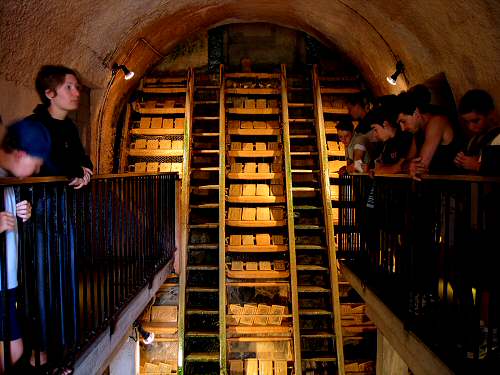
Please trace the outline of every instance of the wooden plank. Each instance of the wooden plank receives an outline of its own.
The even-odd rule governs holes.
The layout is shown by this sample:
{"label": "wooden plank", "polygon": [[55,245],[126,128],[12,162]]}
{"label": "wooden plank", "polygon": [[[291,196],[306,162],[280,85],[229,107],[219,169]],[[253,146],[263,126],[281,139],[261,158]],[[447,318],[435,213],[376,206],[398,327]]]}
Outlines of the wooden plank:
{"label": "wooden plank", "polygon": [[221,65],[219,73],[220,75],[219,100],[219,187],[219,237],[219,300],[219,344],[220,372],[224,375],[227,371],[227,351],[226,328],[226,306],[227,302],[226,295],[226,287],[225,264],[226,256],[225,252],[226,246],[225,241],[226,237],[225,228],[225,186],[226,180],[224,171],[226,166],[226,114],[225,107],[226,101],[224,88],[225,84],[223,65]]}
{"label": "wooden plank", "polygon": [[290,279],[291,285],[292,311],[294,351],[294,364],[295,374],[302,375],[301,346],[298,307],[299,305],[296,266],[295,235],[292,184],[292,168],[290,152],[290,134],[288,108],[288,94],[287,85],[286,68],[283,63],[281,66],[281,96],[282,112],[283,134],[283,147],[285,163],[285,180],[287,204],[288,240],[291,275]]}
{"label": "wooden plank", "polygon": [[356,94],[361,92],[360,88],[352,87],[337,88],[325,87],[321,87],[321,91],[320,89],[321,94]]}
{"label": "wooden plank", "polygon": [[280,111],[279,112],[279,108],[229,108],[228,107],[227,112],[231,114],[250,115],[278,115]]}
{"label": "wooden plank", "polygon": [[154,114],[158,115],[169,114],[184,114],[185,112],[185,108],[145,108],[137,106],[136,105],[135,110],[135,111],[142,114]]}
{"label": "wooden plank", "polygon": [[130,149],[129,151],[129,155],[132,156],[137,157],[141,157],[172,156],[183,156],[183,150],[171,150],[151,149]]}
{"label": "wooden plank", "polygon": [[226,223],[229,226],[237,227],[256,228],[260,228],[264,227],[268,228],[277,227],[281,227],[286,226],[286,220],[227,220]]}
{"label": "wooden plank", "polygon": [[333,304],[334,318],[333,326],[336,337],[336,346],[338,369],[339,375],[345,375],[342,330],[339,287],[337,267],[335,235],[332,217],[332,209],[330,193],[330,184],[328,162],[328,157],[326,149],[326,140],[324,118],[323,114],[324,110],[322,102],[321,89],[317,71],[317,66],[314,64],[312,76],[313,81],[315,125],[317,137],[317,146],[319,151],[321,184],[324,218],[326,225],[327,242],[329,261],[330,274],[331,296]]}
{"label": "wooden plank", "polygon": [[283,177],[283,173],[248,173],[244,172],[238,173],[230,172],[226,175],[229,179],[238,180],[269,180],[281,178]]}
{"label": "wooden plank", "polygon": [[227,277],[231,278],[242,279],[273,279],[288,278],[290,274],[289,271],[273,271],[275,270],[267,271],[263,271],[259,270],[255,271],[239,271],[227,270]]}
{"label": "wooden plank", "polygon": [[344,115],[348,115],[349,113],[348,109],[346,108],[341,108],[327,107],[323,107],[323,113],[334,114]]}
{"label": "wooden plank", "polygon": [[126,104],[126,110],[123,129],[122,128],[121,141],[121,146],[119,149],[119,161],[120,159],[119,168],[121,173],[125,173],[128,168],[126,147],[130,141],[130,135],[133,129],[129,132],[131,125],[131,114],[132,110],[131,108],[131,104]]}
{"label": "wooden plank", "polygon": [[188,91],[185,87],[179,87],[175,88],[169,87],[160,87],[156,88],[152,87],[145,87],[141,90],[145,93],[162,94],[184,93]]}
{"label": "wooden plank", "polygon": [[237,95],[279,95],[279,89],[271,88],[226,88],[226,94]]}
{"label": "wooden plank", "polygon": [[247,157],[252,158],[271,157],[281,156],[281,151],[277,150],[268,150],[264,151],[228,151],[228,156],[231,157]]}
{"label": "wooden plank", "polygon": [[158,136],[179,135],[183,135],[184,133],[184,129],[171,129],[163,128],[155,129],[151,128],[145,129],[140,128],[130,129],[130,134],[139,135]]}
{"label": "wooden plank", "polygon": [[226,251],[229,252],[255,253],[280,252],[284,252],[288,251],[288,245],[252,245],[254,246],[232,245],[226,245]]}
{"label": "wooden plank", "polygon": [[277,73],[269,73],[249,72],[241,72],[237,73],[226,73],[225,75],[225,79],[230,78],[245,78],[264,79],[279,79],[279,74]]}

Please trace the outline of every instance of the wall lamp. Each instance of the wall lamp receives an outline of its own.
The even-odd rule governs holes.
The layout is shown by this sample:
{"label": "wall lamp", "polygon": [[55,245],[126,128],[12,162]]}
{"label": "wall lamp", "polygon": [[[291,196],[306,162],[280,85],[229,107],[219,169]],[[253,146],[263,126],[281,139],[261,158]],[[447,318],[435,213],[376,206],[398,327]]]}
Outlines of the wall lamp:
{"label": "wall lamp", "polygon": [[134,72],[129,70],[125,65],[119,65],[115,63],[112,67],[112,74],[114,75],[120,70],[122,70],[123,71],[125,80],[129,80],[133,78],[134,76]]}
{"label": "wall lamp", "polygon": [[391,84],[392,85],[396,85],[396,83],[398,76],[402,73],[404,69],[404,65],[401,61],[397,61],[396,66],[396,71],[390,76],[386,77],[387,82]]}

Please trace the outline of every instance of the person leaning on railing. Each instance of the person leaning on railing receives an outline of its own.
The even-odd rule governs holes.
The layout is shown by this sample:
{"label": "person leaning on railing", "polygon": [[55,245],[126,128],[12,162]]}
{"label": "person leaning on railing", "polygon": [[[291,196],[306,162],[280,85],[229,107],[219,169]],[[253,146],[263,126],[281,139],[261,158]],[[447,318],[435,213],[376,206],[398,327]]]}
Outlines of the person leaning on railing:
{"label": "person leaning on railing", "polygon": [[[18,249],[18,233],[16,216],[26,222],[31,216],[31,204],[25,200],[16,204],[16,198],[12,187],[4,187],[3,192],[5,211],[0,212],[0,233],[5,233],[6,248],[5,259],[0,258],[0,320],[0,338],[1,342],[0,353],[0,374],[4,372],[4,345],[6,341],[10,342],[10,364],[14,364],[21,358],[23,351],[23,343],[20,326],[17,317],[16,304]],[[14,176],[20,178],[27,177],[37,173],[49,154],[51,146],[50,136],[46,128],[39,122],[29,119],[25,119],[8,127],[4,138],[0,146],[0,177]]]}
{"label": "person leaning on railing", "polygon": [[470,135],[472,136],[465,149],[459,152],[454,159],[456,165],[463,170],[484,174],[493,175],[500,175],[500,124],[493,100],[489,93],[483,90],[475,89],[467,92],[462,98],[459,103],[458,109],[461,119]]}
{"label": "person leaning on railing", "polygon": [[345,152],[347,164],[347,167],[342,167],[339,173],[343,174],[346,172],[350,173],[359,172],[366,172],[368,167],[369,160],[369,156],[367,151],[367,147],[369,140],[367,136],[363,134],[354,133],[354,126],[352,122],[347,120],[341,120],[336,126],[339,141],[343,143],[345,147]]}

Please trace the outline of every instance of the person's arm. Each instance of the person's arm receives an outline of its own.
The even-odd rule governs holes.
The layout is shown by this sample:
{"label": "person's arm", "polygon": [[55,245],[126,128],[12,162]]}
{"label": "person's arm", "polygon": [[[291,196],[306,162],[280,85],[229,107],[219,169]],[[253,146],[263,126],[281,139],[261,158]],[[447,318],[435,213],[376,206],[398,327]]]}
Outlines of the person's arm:
{"label": "person's arm", "polygon": [[436,151],[442,140],[443,134],[443,123],[439,121],[435,121],[428,124],[425,134],[425,140],[418,157],[413,159],[410,163],[409,168],[409,173],[411,177],[417,180],[420,180],[419,175],[427,172],[433,157]]}
{"label": "person's arm", "polygon": [[79,136],[76,126],[72,124],[71,138],[70,143],[72,146],[71,152],[74,154],[74,161],[71,171],[74,177],[69,184],[69,185],[74,187],[76,189],[80,189],[88,184],[93,173],[93,165],[90,159],[86,153]]}
{"label": "person's arm", "polygon": [[14,229],[16,220],[14,216],[10,213],[6,211],[2,211],[4,212],[0,212],[0,233],[2,233],[6,231],[10,231]]}
{"label": "person's arm", "polygon": [[405,160],[405,159],[401,158],[397,163],[389,165],[381,163],[380,162],[375,164],[375,168],[374,171],[376,175],[379,174],[394,174],[401,173],[403,170],[403,164]]}

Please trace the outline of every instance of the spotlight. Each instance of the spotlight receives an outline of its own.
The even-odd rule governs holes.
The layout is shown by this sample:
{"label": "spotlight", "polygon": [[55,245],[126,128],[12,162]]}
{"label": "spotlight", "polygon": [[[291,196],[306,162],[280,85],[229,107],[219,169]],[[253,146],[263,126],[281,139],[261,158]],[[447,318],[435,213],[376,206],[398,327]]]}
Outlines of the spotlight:
{"label": "spotlight", "polygon": [[119,65],[115,63],[112,68],[112,73],[115,74],[119,71],[117,70],[122,70],[124,74],[125,80],[129,80],[134,77],[134,72],[129,70],[125,65]]}
{"label": "spotlight", "polygon": [[396,64],[396,71],[390,77],[386,77],[387,82],[391,84],[392,85],[396,85],[396,82],[398,77],[402,72],[404,69],[404,64],[400,61],[399,60]]}
{"label": "spotlight", "polygon": [[149,332],[144,329],[140,323],[136,321],[133,326],[137,331],[140,335],[142,339],[142,341],[145,345],[149,345],[153,343],[155,336],[153,332]]}

